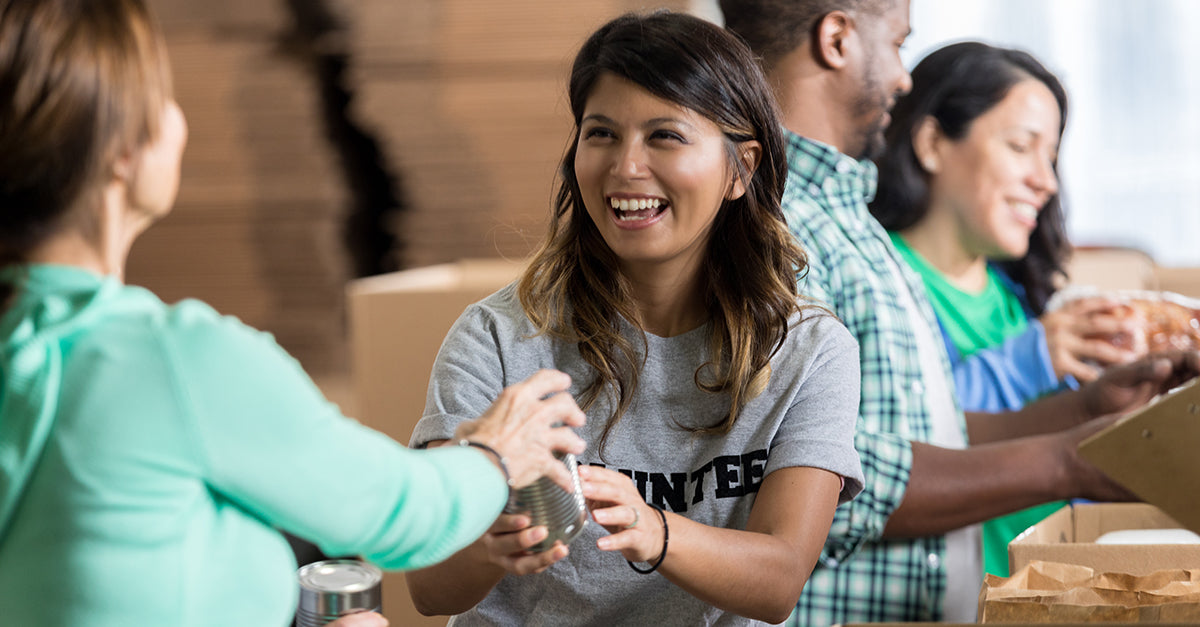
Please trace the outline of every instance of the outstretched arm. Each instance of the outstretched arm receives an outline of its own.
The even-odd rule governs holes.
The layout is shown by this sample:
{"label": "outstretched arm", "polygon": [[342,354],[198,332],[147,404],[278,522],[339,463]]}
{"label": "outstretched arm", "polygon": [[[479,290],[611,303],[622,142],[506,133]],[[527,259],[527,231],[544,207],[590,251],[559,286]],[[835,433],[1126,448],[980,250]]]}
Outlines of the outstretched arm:
{"label": "outstretched arm", "polygon": [[968,417],[972,440],[978,442],[981,431],[995,436],[987,443],[956,451],[919,443],[912,443],[912,466],[904,498],[888,520],[884,537],[908,537],[939,534],[1046,501],[1078,497],[1112,501],[1133,499],[1131,494],[1078,456],[1078,442],[1118,420],[1120,414],[1143,405],[1159,393],[1167,391],[1200,373],[1200,353],[1177,352],[1150,357],[1128,365],[1111,368],[1098,380],[1075,392],[1060,394],[1012,414]]}
{"label": "outstretched arm", "polygon": [[1057,432],[1074,427],[1092,419],[1111,414],[1123,413],[1140,407],[1156,396],[1200,374],[1200,352],[1175,351],[1145,357],[1133,363],[1110,368],[1098,379],[1076,390],[1050,396],[1028,405],[1019,411],[1000,413],[968,413],[967,418],[969,441],[974,445]]}

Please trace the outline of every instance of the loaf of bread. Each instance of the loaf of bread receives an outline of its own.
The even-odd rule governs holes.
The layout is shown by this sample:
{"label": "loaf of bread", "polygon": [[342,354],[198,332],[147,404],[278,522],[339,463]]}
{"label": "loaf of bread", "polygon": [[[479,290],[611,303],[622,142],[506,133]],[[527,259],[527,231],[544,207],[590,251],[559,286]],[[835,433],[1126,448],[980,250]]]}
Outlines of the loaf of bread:
{"label": "loaf of bread", "polygon": [[1115,314],[1122,317],[1136,319],[1139,324],[1135,325],[1139,331],[1131,335],[1113,338],[1114,344],[1134,349],[1138,354],[1176,349],[1195,350],[1200,349],[1200,311],[1169,300],[1130,299],[1116,309]]}

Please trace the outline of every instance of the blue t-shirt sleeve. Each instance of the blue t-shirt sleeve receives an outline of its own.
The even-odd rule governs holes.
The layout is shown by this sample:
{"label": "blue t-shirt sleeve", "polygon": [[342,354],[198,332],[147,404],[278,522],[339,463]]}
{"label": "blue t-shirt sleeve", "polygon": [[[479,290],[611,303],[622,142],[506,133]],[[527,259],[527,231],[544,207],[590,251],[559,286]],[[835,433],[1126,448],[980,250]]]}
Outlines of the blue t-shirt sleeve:
{"label": "blue t-shirt sleeve", "polygon": [[1028,403],[1059,388],[1060,384],[1051,364],[1044,329],[1037,320],[1031,320],[1028,328],[1022,333],[1010,338],[1000,345],[981,350],[965,358],[958,359],[953,365],[953,374],[957,393],[961,404],[966,411],[1002,411],[1019,409]]}
{"label": "blue t-shirt sleeve", "polygon": [[168,361],[177,377],[180,404],[189,412],[198,456],[211,490],[269,523],[311,541],[330,554],[360,554],[386,568],[417,568],[441,561],[479,537],[495,519],[506,501],[507,489],[497,468],[479,451],[454,447],[432,451],[411,451],[382,434],[342,416],[337,407],[327,401],[294,359],[285,353],[269,335],[251,329],[232,318],[218,316],[204,305],[185,303],[173,309],[165,343]]}

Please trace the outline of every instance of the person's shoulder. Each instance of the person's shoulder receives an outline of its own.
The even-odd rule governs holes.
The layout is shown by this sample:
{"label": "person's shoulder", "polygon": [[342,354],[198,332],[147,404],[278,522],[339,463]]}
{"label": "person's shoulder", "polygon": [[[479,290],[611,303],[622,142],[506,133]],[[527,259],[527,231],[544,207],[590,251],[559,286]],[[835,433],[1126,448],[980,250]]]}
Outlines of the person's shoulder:
{"label": "person's shoulder", "polygon": [[546,335],[539,332],[527,314],[519,296],[518,283],[514,282],[479,300],[466,306],[454,322],[445,341],[455,345],[499,347],[513,348],[517,346],[537,345],[548,339]]}
{"label": "person's shoulder", "polygon": [[72,348],[74,358],[84,360],[98,358],[109,360],[163,360],[167,363],[209,363],[216,360],[249,364],[256,362],[259,356],[274,355],[282,351],[270,334],[253,329],[232,316],[222,315],[209,305],[198,300],[187,299],[168,305],[151,291],[141,287],[121,285],[103,305],[103,311],[96,311],[94,324],[89,325],[88,331],[77,338]]}
{"label": "person's shoulder", "polygon": [[222,317],[210,305],[194,299],[186,299],[173,304],[166,303],[150,290],[136,285],[120,285],[112,289],[107,297],[97,300],[98,313],[92,314],[97,326],[103,327],[105,333],[118,334],[127,339],[135,335],[156,335],[177,330],[189,330],[217,325]]}
{"label": "person's shoulder", "polygon": [[513,281],[471,305],[468,309],[475,309],[493,316],[510,317],[523,316],[524,312],[520,301],[518,289],[520,281]]}
{"label": "person's shoulder", "polygon": [[519,297],[518,282],[514,281],[485,297],[467,306],[462,313],[459,320],[472,324],[484,324],[490,327],[503,328],[509,330],[523,329],[530,326],[530,322]]}
{"label": "person's shoulder", "polygon": [[854,345],[856,342],[844,323],[832,310],[821,304],[802,300],[800,309],[789,318],[789,335],[796,336],[793,341],[810,343],[815,340],[824,343],[830,343],[835,345],[846,344]]}
{"label": "person's shoulder", "polygon": [[792,217],[811,216],[815,217],[824,213],[819,193],[814,193],[811,184],[795,176],[791,176],[788,180],[781,201],[781,206],[786,216]]}
{"label": "person's shoulder", "polygon": [[787,379],[793,382],[801,382],[813,375],[814,369],[833,363],[839,371],[843,368],[851,368],[858,363],[859,353],[858,342],[838,317],[824,307],[807,305],[790,317],[787,335],[778,351],[772,358],[773,363],[784,368],[780,372],[789,372]]}
{"label": "person's shoulder", "polygon": [[157,328],[164,341],[176,348],[179,353],[190,357],[203,359],[206,355],[215,359],[238,360],[266,351],[272,353],[283,351],[271,333],[251,327],[235,316],[221,313],[207,303],[196,299],[187,299],[165,306]]}

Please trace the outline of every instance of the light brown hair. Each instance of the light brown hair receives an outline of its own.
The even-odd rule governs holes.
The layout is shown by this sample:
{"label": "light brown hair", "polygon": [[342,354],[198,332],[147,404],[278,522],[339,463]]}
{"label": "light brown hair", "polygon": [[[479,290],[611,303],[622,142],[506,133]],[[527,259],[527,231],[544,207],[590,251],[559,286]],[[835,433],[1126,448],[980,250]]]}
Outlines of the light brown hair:
{"label": "light brown hair", "polygon": [[162,38],[154,19],[141,0],[0,0],[0,265],[23,263],[30,251],[63,228],[78,228],[91,237],[96,227],[88,209],[95,207],[119,157],[131,154],[157,137],[161,111],[171,96],[170,72]]}

